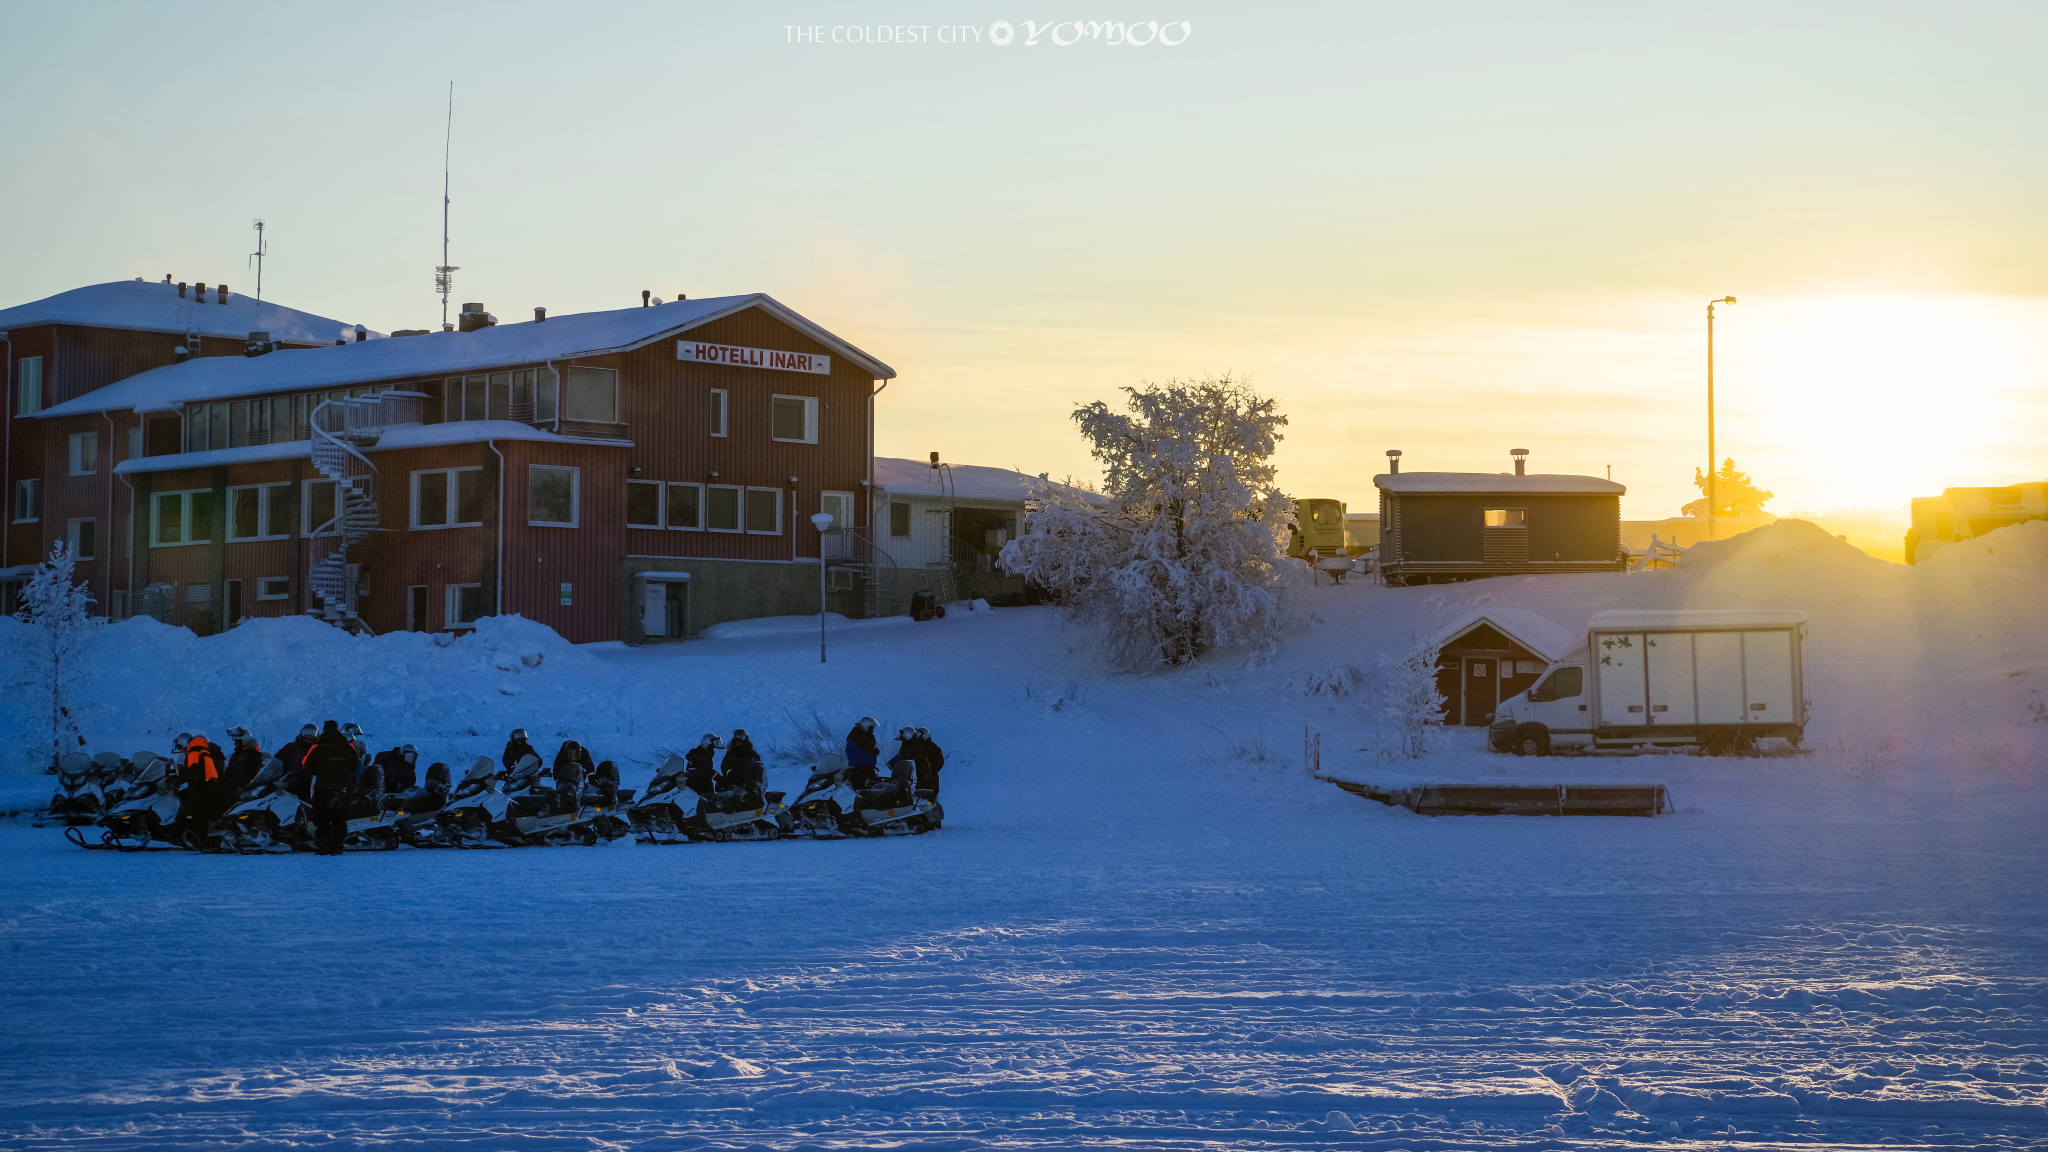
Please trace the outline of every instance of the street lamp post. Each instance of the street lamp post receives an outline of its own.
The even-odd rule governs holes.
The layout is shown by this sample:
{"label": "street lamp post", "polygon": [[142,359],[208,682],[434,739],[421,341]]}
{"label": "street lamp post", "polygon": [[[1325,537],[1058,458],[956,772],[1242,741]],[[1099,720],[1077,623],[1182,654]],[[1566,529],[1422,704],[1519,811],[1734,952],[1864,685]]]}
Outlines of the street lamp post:
{"label": "street lamp post", "polygon": [[820,601],[820,663],[827,663],[826,640],[826,609],[827,605],[826,570],[823,541],[823,533],[828,530],[834,521],[834,517],[830,513],[819,512],[810,518],[811,522],[820,534],[819,549]]}
{"label": "street lamp post", "polygon": [[1706,490],[1708,540],[1715,540],[1716,491],[1715,477],[1718,466],[1716,460],[1714,392],[1713,373],[1714,365],[1713,339],[1716,304],[1736,304],[1736,298],[1728,296],[1707,303],[1707,436],[1709,453]]}

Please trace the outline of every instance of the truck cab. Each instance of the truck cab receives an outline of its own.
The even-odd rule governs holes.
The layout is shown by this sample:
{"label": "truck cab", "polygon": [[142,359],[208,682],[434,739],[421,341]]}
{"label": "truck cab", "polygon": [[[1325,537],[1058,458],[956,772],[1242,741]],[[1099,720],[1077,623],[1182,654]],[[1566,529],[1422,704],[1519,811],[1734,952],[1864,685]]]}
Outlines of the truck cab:
{"label": "truck cab", "polygon": [[1494,750],[1522,755],[1546,755],[1554,748],[1583,747],[1593,742],[1586,654],[1585,648],[1549,667],[1534,686],[1500,704],[1489,728],[1489,742]]}

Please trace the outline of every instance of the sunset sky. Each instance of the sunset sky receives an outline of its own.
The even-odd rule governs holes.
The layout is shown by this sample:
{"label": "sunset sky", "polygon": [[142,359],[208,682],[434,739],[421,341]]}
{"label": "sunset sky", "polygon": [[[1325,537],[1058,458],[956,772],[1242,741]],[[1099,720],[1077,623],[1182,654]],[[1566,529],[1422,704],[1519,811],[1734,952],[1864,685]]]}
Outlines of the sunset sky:
{"label": "sunset sky", "polygon": [[[1368,509],[1389,447],[1416,470],[1506,470],[1509,448],[1530,448],[1534,470],[1615,475],[1632,519],[1676,514],[1704,460],[1704,303],[1727,294],[1718,343],[1721,450],[1778,495],[1774,512],[1903,505],[1911,494],[2048,477],[2048,5],[2012,4],[1213,5],[1167,0],[1039,4],[350,5],[46,5],[14,8],[0,58],[0,94],[9,113],[0,304],[137,274],[253,286],[251,218],[270,221],[266,298],[384,329],[437,325],[444,98],[455,81],[453,248],[458,301],[481,300],[503,319],[636,305],[640,294],[768,292],[893,364],[901,374],[880,399],[879,453],[1093,476],[1066,413],[1125,384],[1230,369],[1277,396],[1292,420],[1280,461],[1283,488]],[[1181,44],[1028,43],[1029,25],[1071,19],[1169,24]],[[923,36],[909,43],[831,43],[847,27]],[[997,20],[1017,27],[1008,45],[988,41]],[[823,28],[824,42],[797,42],[792,26]]]}

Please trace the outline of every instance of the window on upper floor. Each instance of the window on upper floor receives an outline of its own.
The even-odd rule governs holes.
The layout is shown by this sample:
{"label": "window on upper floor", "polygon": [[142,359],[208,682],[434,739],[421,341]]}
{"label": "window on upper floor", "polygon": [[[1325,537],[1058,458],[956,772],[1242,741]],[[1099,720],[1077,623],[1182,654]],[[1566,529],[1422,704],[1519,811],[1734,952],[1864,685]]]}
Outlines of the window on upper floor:
{"label": "window on upper floor", "polygon": [[91,560],[96,558],[96,521],[91,518],[69,520],[67,537],[75,559],[82,560]]}
{"label": "window on upper floor", "polygon": [[418,471],[412,473],[411,528],[416,529],[474,526],[483,522],[485,485],[483,469],[473,468]]}
{"label": "window on upper floor", "polygon": [[580,469],[569,467],[536,466],[528,468],[528,521],[529,525],[572,527],[578,526]]}
{"label": "window on upper floor", "polygon": [[295,507],[291,483],[231,487],[227,490],[228,508],[228,540],[233,541],[276,539],[288,539],[293,531],[293,514]]}
{"label": "window on upper floor", "polygon": [[561,402],[561,417],[566,420],[605,423],[617,423],[617,370],[571,366],[568,370]]}
{"label": "window on upper floor", "polygon": [[663,528],[663,506],[664,484],[653,481],[627,481],[626,522],[629,527]]}
{"label": "window on upper floor", "polygon": [[189,405],[186,410],[184,451],[195,452],[282,442],[292,439],[289,398],[260,398],[254,399]]}
{"label": "window on upper floor", "polygon": [[814,397],[777,395],[772,397],[772,439],[785,442],[816,443],[818,431],[818,399]]}
{"label": "window on upper floor", "polygon": [[213,493],[209,490],[152,493],[150,539],[152,546],[169,546],[207,543],[211,541],[213,526]]}
{"label": "window on upper floor", "polygon": [[43,358],[39,356],[21,358],[16,364],[17,399],[15,411],[17,415],[31,415],[40,412],[44,406],[43,377]]}
{"label": "window on upper floor", "polygon": [[73,433],[69,438],[69,473],[74,476],[95,474],[97,470],[98,460],[98,432]]}
{"label": "window on upper floor", "polygon": [[16,523],[34,522],[39,520],[41,501],[41,479],[24,479],[16,481],[13,494],[12,509],[12,520]]}
{"label": "window on upper floor", "polygon": [[728,393],[726,389],[709,389],[709,421],[710,435],[714,437],[725,437],[728,431],[727,424],[727,407]]}
{"label": "window on upper floor", "polygon": [[445,421],[508,420],[526,423],[552,419],[554,404],[554,372],[546,369],[527,369],[448,378],[439,385],[441,419]]}

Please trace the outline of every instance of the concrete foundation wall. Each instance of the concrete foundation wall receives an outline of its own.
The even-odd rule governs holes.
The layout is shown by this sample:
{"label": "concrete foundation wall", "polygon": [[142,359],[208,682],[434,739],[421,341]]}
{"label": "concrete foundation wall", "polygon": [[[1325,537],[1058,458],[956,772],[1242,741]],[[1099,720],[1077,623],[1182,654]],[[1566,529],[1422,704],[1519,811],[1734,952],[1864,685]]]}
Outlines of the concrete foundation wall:
{"label": "concrete foundation wall", "polygon": [[[693,636],[708,626],[729,621],[766,617],[815,614],[819,609],[819,570],[815,562],[778,563],[692,558],[627,557],[621,568],[619,638],[633,645],[646,642],[633,576],[646,572],[688,572],[686,633]],[[862,614],[862,595],[857,591],[828,592],[827,609],[853,618]]]}

